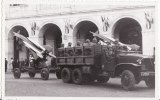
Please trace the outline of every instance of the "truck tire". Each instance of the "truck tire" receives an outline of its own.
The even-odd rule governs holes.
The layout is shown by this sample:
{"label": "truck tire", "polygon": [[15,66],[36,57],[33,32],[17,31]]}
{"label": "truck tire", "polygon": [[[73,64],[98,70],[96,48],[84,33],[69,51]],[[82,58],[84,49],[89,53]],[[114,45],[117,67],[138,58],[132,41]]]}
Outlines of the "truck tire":
{"label": "truck tire", "polygon": [[145,78],[145,82],[148,88],[154,88],[155,86],[155,77],[150,77],[146,79]]}
{"label": "truck tire", "polygon": [[135,82],[135,77],[133,73],[129,70],[125,70],[122,72],[121,81],[122,87],[126,90],[132,90],[134,88]]}
{"label": "truck tire", "polygon": [[13,71],[14,77],[15,79],[19,79],[21,75],[21,72],[19,68],[15,68]]}
{"label": "truck tire", "polygon": [[109,81],[109,77],[100,77],[96,80],[100,83],[105,83]]}
{"label": "truck tire", "polygon": [[61,72],[61,77],[64,83],[70,83],[72,81],[71,74],[72,73],[71,69],[67,68],[63,68]]}
{"label": "truck tire", "polygon": [[34,78],[36,73],[35,74],[35,69],[33,68],[31,69],[29,69],[28,72],[30,78]]}
{"label": "truck tire", "polygon": [[49,70],[47,68],[43,68],[42,70],[41,68],[41,79],[44,80],[48,80],[49,76]]}
{"label": "truck tire", "polygon": [[75,68],[77,69],[74,69],[72,75],[72,79],[75,84],[82,84],[84,80],[84,78],[82,72],[79,68]]}
{"label": "truck tire", "polygon": [[61,79],[61,73],[60,72],[56,72],[56,75],[57,79]]}

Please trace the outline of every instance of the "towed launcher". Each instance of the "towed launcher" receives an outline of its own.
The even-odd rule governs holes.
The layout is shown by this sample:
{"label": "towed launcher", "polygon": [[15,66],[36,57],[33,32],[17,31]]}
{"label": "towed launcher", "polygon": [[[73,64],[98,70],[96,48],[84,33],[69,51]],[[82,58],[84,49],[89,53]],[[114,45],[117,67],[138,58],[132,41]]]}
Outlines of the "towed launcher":
{"label": "towed launcher", "polygon": [[[56,61],[55,63],[56,59],[55,61],[56,56],[51,53],[52,49],[53,48],[47,45],[45,46],[44,47],[40,45],[37,43],[36,43],[30,39],[20,34],[20,31],[16,32],[18,33],[14,32],[14,36],[15,36],[20,39],[22,40],[26,47],[30,50],[32,57],[30,57],[29,62],[29,66],[24,70],[27,70],[29,75],[31,78],[35,77],[36,72],[40,72],[41,73],[41,77],[43,80],[47,80],[49,77],[49,72],[52,71],[56,71],[55,66],[56,68]],[[20,78],[21,74],[20,68],[15,68],[13,72],[14,73],[14,77],[16,78]]]}

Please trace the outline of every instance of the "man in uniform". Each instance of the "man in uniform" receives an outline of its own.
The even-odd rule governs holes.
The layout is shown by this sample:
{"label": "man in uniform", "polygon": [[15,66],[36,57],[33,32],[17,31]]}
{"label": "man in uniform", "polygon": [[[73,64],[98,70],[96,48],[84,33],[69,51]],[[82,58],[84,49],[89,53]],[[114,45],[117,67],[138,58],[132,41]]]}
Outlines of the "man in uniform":
{"label": "man in uniform", "polygon": [[92,40],[92,44],[95,45],[98,43],[97,38],[95,36]]}
{"label": "man in uniform", "polygon": [[69,48],[73,45],[71,44],[73,43],[69,42],[67,47]]}
{"label": "man in uniform", "polygon": [[89,39],[86,39],[86,43],[85,41],[84,46],[92,46],[92,45]]}
{"label": "man in uniform", "polygon": [[81,42],[79,41],[77,41],[76,46],[82,46]]}

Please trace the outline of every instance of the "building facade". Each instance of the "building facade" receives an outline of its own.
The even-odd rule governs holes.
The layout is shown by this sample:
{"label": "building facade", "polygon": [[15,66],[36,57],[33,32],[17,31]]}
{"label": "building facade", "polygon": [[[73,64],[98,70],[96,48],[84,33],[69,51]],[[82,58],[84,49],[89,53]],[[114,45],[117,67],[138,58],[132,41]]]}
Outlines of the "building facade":
{"label": "building facade", "polygon": [[28,49],[24,46],[22,42],[14,37],[13,36],[13,32],[18,32],[19,30],[21,34],[29,38],[42,45],[49,45],[53,47],[53,53],[56,53],[56,48],[60,47],[61,43],[64,43],[67,47],[68,42],[72,42],[73,46],[78,41],[85,42],[85,39],[90,39],[91,41],[93,37],[90,33],[90,31],[94,32],[98,32],[103,35],[107,37],[111,37],[117,39],[121,42],[127,44],[135,44],[139,45],[141,50],[143,54],[148,55],[153,55],[153,51],[155,46],[155,6],[112,6],[92,7],[73,5],[62,6],[60,5],[35,5],[9,4],[6,13],[6,27],[5,25],[6,35],[5,39],[6,41],[6,50],[5,54],[7,59],[13,58],[24,59],[28,59]]}

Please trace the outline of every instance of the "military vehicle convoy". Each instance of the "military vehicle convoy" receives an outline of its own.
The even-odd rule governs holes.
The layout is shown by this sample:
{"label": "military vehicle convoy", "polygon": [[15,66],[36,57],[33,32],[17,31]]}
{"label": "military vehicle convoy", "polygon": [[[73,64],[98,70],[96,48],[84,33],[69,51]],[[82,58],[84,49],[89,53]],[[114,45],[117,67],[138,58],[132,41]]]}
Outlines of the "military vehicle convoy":
{"label": "military vehicle convoy", "polygon": [[[114,44],[115,40],[113,39],[107,38],[99,34],[96,34],[92,32],[90,33],[101,41],[104,42],[104,45],[98,44],[98,43],[91,46],[79,46],[62,48],[58,48],[56,57],[53,55],[49,53],[47,49],[31,41],[27,38],[19,34],[15,34],[15,36],[21,39],[22,39],[26,46],[27,47],[33,52],[34,56],[34,62],[30,61],[30,66],[27,68],[29,76],[32,78],[34,77],[36,72],[41,72],[41,76],[43,80],[47,80],[49,77],[49,71],[54,70],[58,79],[62,79],[64,83],[84,84],[85,83],[96,81],[102,83],[106,83],[110,78],[121,77],[121,83],[122,87],[126,90],[132,90],[134,87],[136,83],[137,85],[140,81],[144,80],[146,84],[149,88],[155,87],[155,73],[154,56],[146,56],[136,51],[132,51],[130,47],[122,43],[118,42],[118,45],[111,45],[107,44],[108,40],[111,44]],[[14,69],[14,77],[16,78],[20,78],[20,73],[21,73],[19,68],[15,68],[17,69]]]}
{"label": "military vehicle convoy", "polygon": [[[126,90],[131,90],[133,89],[135,84],[137,84],[142,80],[144,80],[146,84],[149,88],[151,88],[155,86],[155,75],[154,58],[151,56],[147,56],[137,53],[139,52],[133,51],[129,51],[117,49],[116,46],[112,46],[96,44],[97,45],[89,46],[82,46],[66,48],[60,48],[58,49],[57,62],[59,69],[56,74],[58,78],[62,78],[63,82],[66,83],[85,84],[83,83],[90,82],[96,80],[101,83],[105,83],[105,82],[109,81],[109,78],[121,77],[121,81],[122,87]],[[99,39],[103,41],[104,42],[109,40],[100,35],[92,33],[95,36]]]}

